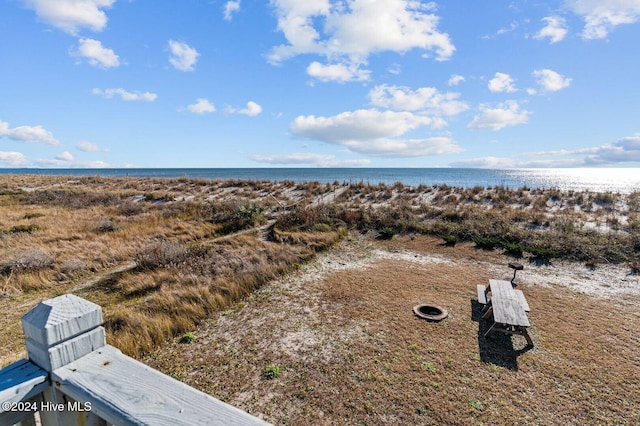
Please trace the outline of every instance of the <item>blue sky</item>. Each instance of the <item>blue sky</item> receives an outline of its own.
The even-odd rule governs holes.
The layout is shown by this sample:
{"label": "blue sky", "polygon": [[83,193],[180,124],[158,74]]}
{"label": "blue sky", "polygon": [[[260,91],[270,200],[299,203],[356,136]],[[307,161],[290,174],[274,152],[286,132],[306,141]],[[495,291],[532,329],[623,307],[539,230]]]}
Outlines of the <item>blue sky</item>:
{"label": "blue sky", "polygon": [[0,0],[0,167],[488,167],[492,168],[640,166],[640,0],[571,0],[550,2],[487,0],[432,2],[409,0],[239,0],[232,1],[120,0]]}

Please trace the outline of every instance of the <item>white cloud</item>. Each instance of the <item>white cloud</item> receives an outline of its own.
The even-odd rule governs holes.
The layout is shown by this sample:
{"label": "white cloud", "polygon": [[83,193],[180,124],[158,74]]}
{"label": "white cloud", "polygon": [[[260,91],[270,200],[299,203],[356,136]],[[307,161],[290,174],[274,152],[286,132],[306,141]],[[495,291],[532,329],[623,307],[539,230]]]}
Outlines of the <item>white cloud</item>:
{"label": "white cloud", "polygon": [[514,84],[514,81],[509,74],[498,72],[496,72],[494,78],[489,81],[488,87],[491,92],[506,92],[508,93],[516,91]]}
{"label": "white cloud", "polygon": [[14,128],[10,128],[7,122],[0,121],[0,137],[5,136],[15,141],[31,143],[38,142],[42,142],[46,144],[54,146],[59,145],[59,141],[53,137],[52,132],[45,130],[41,125],[33,126],[19,126]]}
{"label": "white cloud", "polygon": [[224,19],[227,21],[231,21],[233,17],[233,14],[237,13],[240,9],[241,2],[240,0],[237,0],[233,1],[227,1],[224,6]]}
{"label": "white cloud", "polygon": [[293,154],[273,155],[252,155],[250,158],[254,161],[264,163],[281,165],[302,164],[310,164],[322,167],[357,167],[369,165],[371,161],[367,159],[359,159],[337,160],[334,155],[328,154],[306,153],[291,153]]}
{"label": "white cloud", "polygon": [[568,33],[566,21],[564,18],[556,16],[550,16],[542,19],[542,21],[546,23],[546,26],[542,28],[539,32],[534,35],[534,39],[540,39],[540,40],[548,38],[551,44],[556,43],[564,39]]}
{"label": "white cloud", "polygon": [[187,109],[191,112],[197,114],[202,114],[215,112],[216,110],[215,106],[206,98],[198,98],[195,103],[187,106]]}
{"label": "white cloud", "polygon": [[558,150],[522,153],[514,157],[485,157],[462,160],[449,164],[453,167],[504,168],[535,168],[582,167],[620,164],[630,162],[640,162],[640,132],[632,136],[622,138],[615,142],[596,147],[590,147],[573,150]]}
{"label": "white cloud", "polygon": [[375,109],[359,110],[352,112],[346,112],[330,117],[302,116],[297,117],[291,125],[291,132],[298,137],[319,140],[330,143],[337,143],[348,140],[366,140],[399,136],[411,130],[424,126],[434,126],[434,120],[429,117],[413,114],[409,112],[399,112],[387,111],[381,112]]}
{"label": "white cloud", "polygon": [[65,151],[55,156],[53,159],[39,159],[34,162],[41,167],[52,167],[75,168],[102,168],[109,167],[108,163],[98,160],[85,162],[76,160],[74,156],[69,151]]}
{"label": "white cloud", "polygon": [[462,168],[481,168],[498,169],[521,168],[567,168],[584,166],[584,162],[576,159],[543,159],[523,160],[519,157],[497,157],[490,156],[456,161],[450,164],[451,167]]}
{"label": "white cloud", "polygon": [[84,152],[109,152],[109,150],[105,148],[102,148],[98,145],[94,143],[87,141],[80,141],[76,146],[77,149]]}
{"label": "white cloud", "polygon": [[640,162],[640,133],[636,133],[635,135],[622,138],[615,142],[594,149],[590,152],[585,161],[589,164],[605,164],[631,162]]}
{"label": "white cloud", "polygon": [[556,72],[552,70],[548,69],[541,69],[533,71],[533,75],[536,79],[536,82],[546,91],[551,92],[560,90],[567,87],[571,84],[572,78],[567,78]]}
{"label": "white cloud", "polygon": [[228,114],[241,114],[249,116],[254,116],[259,115],[262,111],[262,107],[258,104],[250,100],[247,104],[246,108],[240,109],[235,108],[230,106],[226,108],[225,112]]}
{"label": "white cloud", "polygon": [[181,71],[194,71],[198,56],[200,56],[196,49],[183,42],[178,42],[173,40],[169,40],[169,48],[172,56],[169,58],[169,62],[177,69]]}
{"label": "white cloud", "polygon": [[[434,52],[437,60],[447,60],[453,55],[455,48],[448,35],[438,30],[439,17],[434,14],[435,3],[428,3],[412,0],[353,0],[348,2],[325,0],[308,0],[304,1],[282,0],[272,0],[271,4],[275,11],[278,21],[278,28],[285,36],[287,43],[274,47],[268,55],[268,60],[272,63],[278,63],[300,54],[314,54],[326,57],[329,63],[324,67],[330,67],[336,64],[343,64],[344,68],[322,68],[315,64],[312,70],[325,77],[325,81],[334,80],[327,77],[338,71],[341,77],[346,76],[345,71],[356,70],[367,63],[368,56],[375,52],[390,51],[403,53],[413,49],[420,49],[427,53]],[[362,79],[362,73],[351,73],[356,80]]]}
{"label": "white cloud", "polygon": [[513,31],[518,27],[518,23],[516,22],[512,22],[508,27],[504,27],[499,29],[496,33],[496,35],[502,35]]}
{"label": "white cloud", "polygon": [[259,115],[262,111],[262,107],[258,104],[250,100],[247,104],[246,108],[239,110],[238,113],[250,116],[254,116]]}
{"label": "white cloud", "polygon": [[519,25],[518,22],[511,22],[508,27],[503,27],[497,30],[494,34],[490,34],[482,36],[483,39],[494,39],[499,36],[512,32],[517,29]]}
{"label": "white cloud", "polygon": [[350,151],[365,154],[389,157],[411,157],[458,152],[462,149],[449,138],[441,137],[418,139],[408,139],[398,138],[408,132],[423,126],[437,127],[441,125],[441,120],[408,112],[380,111],[373,109],[350,112],[346,112],[330,117],[300,116],[293,121],[290,127],[291,133],[296,137],[310,139],[347,147]]}
{"label": "white cloud", "polygon": [[335,156],[330,154],[302,153],[291,153],[293,154],[275,155],[255,155],[251,156],[252,160],[263,163],[276,164],[325,164],[335,159]]}
{"label": "white cloud", "polygon": [[56,159],[59,160],[68,162],[72,162],[74,159],[73,155],[67,151],[66,151],[56,156]]}
{"label": "white cloud", "polygon": [[0,151],[0,164],[10,167],[20,167],[27,166],[29,163],[26,157],[22,153],[18,152],[12,152]]}
{"label": "white cloud", "polygon": [[324,65],[314,60],[307,68],[307,74],[323,82],[334,81],[342,83],[352,81],[368,81],[370,78],[370,71],[361,69],[359,64],[330,64]]}
{"label": "white cloud", "polygon": [[401,86],[391,86],[385,84],[374,87],[369,93],[369,97],[371,101],[372,105],[397,110],[420,111],[438,116],[443,115],[447,116],[456,115],[468,109],[468,105],[458,99],[460,95],[452,92],[442,93],[435,88],[431,87],[424,87],[413,91],[409,88]]}
{"label": "white cloud", "polygon": [[466,159],[457,161],[450,164],[451,167],[468,168],[487,168],[502,169],[515,167],[513,158],[501,157],[488,156],[478,158]]}
{"label": "white cloud", "polygon": [[402,71],[402,66],[396,62],[389,67],[387,71],[391,74],[395,75],[399,75]]}
{"label": "white cloud", "polygon": [[70,161],[66,159],[62,158],[57,158],[53,159],[39,159],[34,162],[40,167],[51,167],[74,168],[106,168],[111,166],[107,163],[102,161],[94,161],[84,162]]}
{"label": "white cloud", "polygon": [[636,0],[565,0],[566,4],[571,11],[583,18],[585,22],[585,26],[582,33],[583,39],[599,39],[606,38],[611,31],[617,26],[623,24],[632,24],[638,21],[640,17],[640,1]]}
{"label": "white cloud", "polygon": [[485,104],[480,105],[481,114],[474,117],[472,121],[468,124],[467,128],[472,129],[486,129],[499,130],[508,126],[513,126],[526,123],[531,112],[524,110],[520,110],[520,107],[516,101],[507,101],[500,104],[494,109]]}
{"label": "white cloud", "polygon": [[71,55],[79,57],[86,58],[91,65],[103,68],[114,68],[120,65],[119,57],[115,54],[113,50],[108,48],[103,47],[101,42],[93,39],[82,38],[78,40],[78,48],[70,50]]}
{"label": "white cloud", "polygon": [[466,81],[465,80],[465,77],[461,75],[456,74],[452,74],[449,80],[448,81],[448,85],[451,86],[456,86],[462,82]]}
{"label": "white cloud", "polygon": [[102,31],[105,27],[107,23],[107,17],[102,9],[109,9],[116,0],[24,0],[25,5],[36,12],[39,19],[52,25],[70,34],[76,35],[79,29],[83,28],[87,28],[93,31]]}
{"label": "white cloud", "polygon": [[384,138],[365,141],[358,140],[346,141],[342,144],[351,151],[359,153],[390,158],[416,157],[440,155],[458,153],[464,150],[448,137],[432,137],[423,139],[392,139]]}
{"label": "white cloud", "polygon": [[111,98],[116,95],[120,97],[123,101],[141,101],[152,102],[156,100],[158,96],[154,93],[148,92],[142,92],[138,91],[130,92],[122,88],[110,88],[103,90],[95,87],[92,91],[93,94],[107,98]]}

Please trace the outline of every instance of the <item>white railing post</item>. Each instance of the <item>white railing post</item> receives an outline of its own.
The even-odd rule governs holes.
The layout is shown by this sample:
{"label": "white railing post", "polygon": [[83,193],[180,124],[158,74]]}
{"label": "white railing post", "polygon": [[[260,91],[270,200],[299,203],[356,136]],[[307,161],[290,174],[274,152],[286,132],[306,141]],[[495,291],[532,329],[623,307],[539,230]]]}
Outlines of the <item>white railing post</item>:
{"label": "white railing post", "polygon": [[[27,338],[26,344],[29,360],[49,373],[82,357],[106,345],[105,331],[102,325],[103,320],[100,306],[71,294],[66,294],[40,303],[22,318],[22,327]],[[77,403],[56,389],[56,383],[44,391],[41,404],[44,409],[40,411],[42,426],[61,426],[85,424],[101,425],[106,423],[89,412],[76,410]]]}
{"label": "white railing post", "polygon": [[94,426],[119,425],[189,426],[202,424],[222,426],[231,425],[263,425],[267,423],[235,407],[229,405],[147,366],[123,354],[117,349],[106,344],[101,308],[97,305],[68,293],[42,302],[22,318],[29,360],[22,360],[0,370],[0,426],[8,425],[33,426],[38,418],[40,426]]}

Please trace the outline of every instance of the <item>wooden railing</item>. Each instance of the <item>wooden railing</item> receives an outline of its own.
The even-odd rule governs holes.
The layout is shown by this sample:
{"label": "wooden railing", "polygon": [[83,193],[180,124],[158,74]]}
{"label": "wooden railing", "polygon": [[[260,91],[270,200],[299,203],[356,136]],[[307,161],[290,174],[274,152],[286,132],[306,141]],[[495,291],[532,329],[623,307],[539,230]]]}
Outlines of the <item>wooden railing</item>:
{"label": "wooden railing", "polygon": [[29,359],[16,362],[0,370],[0,426],[17,424],[23,426],[39,424],[43,426],[112,425],[261,425],[266,423],[237,408],[231,406],[159,372],[121,353],[118,349],[106,344],[101,307],[74,295],[68,294],[42,302],[22,318],[22,326],[26,337],[26,345]]}

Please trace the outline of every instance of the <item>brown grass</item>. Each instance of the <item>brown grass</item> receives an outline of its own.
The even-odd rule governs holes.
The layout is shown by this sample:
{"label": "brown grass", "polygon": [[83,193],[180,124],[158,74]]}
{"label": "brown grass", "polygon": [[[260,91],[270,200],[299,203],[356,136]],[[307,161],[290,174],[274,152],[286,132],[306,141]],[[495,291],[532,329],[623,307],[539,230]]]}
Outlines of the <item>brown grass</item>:
{"label": "brown grass", "polygon": [[[615,261],[638,270],[638,194],[625,195],[496,188],[409,187],[353,184],[334,203],[313,205],[314,196],[330,195],[339,184],[168,179],[15,176],[0,176],[0,314],[0,366],[21,357],[23,342],[18,319],[40,300],[73,290],[104,307],[109,342],[130,354],[153,353],[147,361],[178,378],[276,423],[351,424],[413,423],[422,424],[495,424],[636,423],[640,404],[633,384],[640,380],[637,347],[638,314],[627,305],[611,304],[559,288],[527,287],[536,350],[521,352],[521,338],[485,340],[479,332],[487,325],[477,321],[474,284],[496,276],[493,265],[506,263],[500,252],[507,249],[532,257],[552,249],[555,255],[588,261],[593,267]],[[284,286],[266,284],[287,281],[319,251],[347,236],[345,227],[370,235],[412,234],[377,244],[392,251],[410,249],[423,255],[440,254],[451,263],[417,264],[389,258],[362,270],[349,270]],[[450,310],[450,318],[438,324],[427,324],[411,316],[410,306],[423,300],[436,300]],[[188,330],[197,335],[195,343],[151,351]],[[252,229],[282,211],[266,242]],[[468,241],[477,236],[500,239],[490,250],[477,250]],[[338,269],[353,262],[353,253],[345,252],[333,260]],[[282,375],[269,381],[262,378],[266,366],[280,367]],[[430,234],[463,242],[445,248],[439,239],[424,238],[416,234]],[[135,259],[138,266],[121,274],[108,272]],[[203,323],[225,309],[216,323]]]}
{"label": "brown grass", "polygon": [[[444,255],[450,263],[418,263],[399,260],[381,260],[368,267],[336,272],[310,282],[300,277],[307,299],[301,299],[289,279],[269,286],[240,306],[196,330],[197,340],[190,345],[175,343],[153,354],[144,361],[204,391],[277,424],[548,424],[634,424],[640,421],[640,394],[636,393],[640,375],[640,356],[637,352],[639,317],[634,307],[618,305],[563,289],[521,285],[532,309],[530,316],[535,349],[526,351],[523,337],[498,336],[487,340],[482,334],[490,324],[479,318],[479,307],[475,299],[475,284],[496,277],[491,265],[500,257],[465,246],[450,248],[439,246],[437,240],[420,238],[383,243],[393,250],[412,248],[418,253]],[[412,316],[411,307],[424,302],[437,304],[449,310],[449,317],[440,323],[429,323]],[[260,378],[266,365],[277,365],[283,373],[278,379],[266,380]],[[337,252],[334,260],[351,256]],[[511,271],[504,267],[505,278]]]}
{"label": "brown grass", "polygon": [[[19,299],[35,305],[38,300],[67,292],[74,288],[82,296],[101,304],[104,308],[109,341],[131,355],[150,350],[166,339],[193,327],[212,312],[240,299],[269,280],[296,267],[342,236],[333,229],[280,234],[285,244],[266,243],[259,240],[256,233],[219,241],[215,238],[265,223],[263,211],[276,204],[274,197],[280,196],[282,206],[290,203],[287,183],[177,180],[80,178],[25,176],[2,176],[0,180],[0,242],[4,256],[0,263],[0,307],[4,312],[0,321],[2,341],[11,336],[12,343],[0,347],[1,365],[20,357],[19,318],[27,311],[12,309]],[[139,264],[137,269],[126,273],[112,274],[90,286],[83,285],[83,280],[89,281],[133,259]]]}

